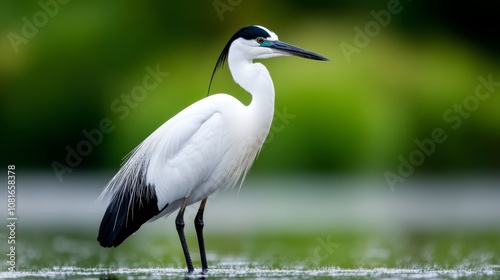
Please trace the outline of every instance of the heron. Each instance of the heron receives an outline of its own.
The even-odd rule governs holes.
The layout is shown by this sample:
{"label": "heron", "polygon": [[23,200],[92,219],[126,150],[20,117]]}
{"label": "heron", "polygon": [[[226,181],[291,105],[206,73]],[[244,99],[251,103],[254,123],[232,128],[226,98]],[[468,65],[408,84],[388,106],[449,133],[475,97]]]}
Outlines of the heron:
{"label": "heron", "polygon": [[199,247],[202,269],[201,273],[206,274],[208,270],[203,232],[204,224],[204,212],[208,196],[223,186],[229,188],[242,183],[258,154],[269,132],[274,114],[275,92],[273,82],[266,67],[260,63],[254,63],[253,59],[263,59],[284,56],[296,56],[309,59],[324,61],[329,60],[320,55],[280,41],[275,33],[262,26],[254,25],[241,28],[229,39],[218,59],[213,70],[209,85],[209,92],[215,72],[227,62],[234,81],[252,96],[251,101],[247,106],[231,95],[222,93],[210,95],[192,104],[168,120],[134,149],[130,153],[115,176],[111,179],[104,189],[100,197],[111,196],[110,202],[102,218],[97,239],[101,246],[109,248],[118,246],[145,223],[157,220],[178,210],[175,223],[187,266],[187,272],[192,273],[194,269],[184,232],[184,213],[187,206],[201,201],[194,222]]}

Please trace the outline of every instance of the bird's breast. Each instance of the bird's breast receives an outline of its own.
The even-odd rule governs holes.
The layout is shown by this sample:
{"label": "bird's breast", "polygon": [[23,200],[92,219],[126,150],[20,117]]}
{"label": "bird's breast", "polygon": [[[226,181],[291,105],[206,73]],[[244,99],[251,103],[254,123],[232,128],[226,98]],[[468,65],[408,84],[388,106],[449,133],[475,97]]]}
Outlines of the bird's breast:
{"label": "bird's breast", "polygon": [[243,108],[240,112],[231,114],[226,120],[225,125],[226,137],[223,137],[221,147],[225,147],[224,154],[218,165],[214,170],[209,179],[203,184],[192,195],[193,201],[198,201],[214,192],[217,188],[222,187],[231,188],[238,184],[243,182],[244,178],[254,162],[269,132],[272,119],[266,122],[257,122],[249,116],[244,110],[248,108]]}
{"label": "bird's breast", "polygon": [[234,133],[230,136],[231,142],[228,146],[227,154],[228,162],[233,163],[232,168],[234,173],[240,176],[250,168],[263,145],[269,133],[272,120],[272,112],[268,119],[253,116],[247,113],[248,114],[242,114],[238,122],[232,122],[233,129],[230,130]]}

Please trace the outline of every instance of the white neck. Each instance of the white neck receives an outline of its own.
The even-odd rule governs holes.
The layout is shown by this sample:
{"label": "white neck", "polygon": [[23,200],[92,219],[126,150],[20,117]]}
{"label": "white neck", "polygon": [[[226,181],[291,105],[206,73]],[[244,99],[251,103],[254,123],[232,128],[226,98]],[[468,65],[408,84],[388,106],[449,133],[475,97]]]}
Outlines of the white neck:
{"label": "white neck", "polygon": [[252,100],[248,107],[252,116],[257,122],[259,125],[259,129],[264,129],[269,129],[274,115],[274,103],[275,95],[273,82],[266,68],[260,63],[252,63],[251,59],[247,58],[236,50],[233,49],[228,55],[228,64],[234,80],[238,84],[244,89],[252,95]]}

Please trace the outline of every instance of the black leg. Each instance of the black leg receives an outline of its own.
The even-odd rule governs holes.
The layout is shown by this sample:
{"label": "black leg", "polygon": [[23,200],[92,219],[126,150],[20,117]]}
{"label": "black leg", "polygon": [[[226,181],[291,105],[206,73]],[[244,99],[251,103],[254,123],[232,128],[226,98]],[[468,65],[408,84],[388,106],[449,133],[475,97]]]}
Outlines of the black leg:
{"label": "black leg", "polygon": [[200,205],[199,209],[195,218],[195,226],[197,234],[198,241],[202,266],[202,274],[206,274],[208,270],[205,248],[203,233],[203,229],[204,225],[203,218],[204,210],[207,199],[206,197],[205,199],[203,199]]}
{"label": "black leg", "polygon": [[194,268],[191,260],[189,251],[184,233],[184,225],[185,227],[184,218],[184,212],[188,202],[189,198],[190,197],[186,197],[179,211],[175,221],[177,230],[185,257],[186,263],[188,269],[188,273],[192,273],[194,270]]}

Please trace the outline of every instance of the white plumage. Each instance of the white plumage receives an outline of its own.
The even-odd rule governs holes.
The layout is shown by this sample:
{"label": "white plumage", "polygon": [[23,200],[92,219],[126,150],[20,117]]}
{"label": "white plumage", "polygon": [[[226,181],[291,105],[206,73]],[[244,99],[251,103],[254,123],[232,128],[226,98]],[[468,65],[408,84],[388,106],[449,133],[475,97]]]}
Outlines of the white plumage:
{"label": "white plumage", "polygon": [[326,60],[326,58],[278,41],[277,35],[262,26],[250,26],[241,29],[230,39],[219,58],[213,73],[227,61],[234,80],[253,97],[248,107],[232,96],[225,94],[216,94],[205,98],[191,105],[173,117],[161,126],[138,146],[104,190],[103,195],[109,194],[113,197],[101,223],[98,239],[103,247],[116,247],[146,221],[152,221],[169,214],[180,208],[176,223],[190,273],[193,269],[183,231],[184,224],[183,219],[184,208],[188,205],[204,200],[197,216],[197,230],[202,258],[203,272],[207,270],[202,231],[203,223],[202,219],[206,198],[220,187],[234,187],[238,182],[242,182],[260,150],[269,132],[274,112],[274,85],[267,70],[261,63],[253,63],[252,59],[289,55],[294,55],[317,60]]}
{"label": "white plumage", "polygon": [[153,220],[177,210],[184,197],[190,196],[189,204],[193,204],[210,195],[219,187],[233,187],[246,173],[251,166],[269,131],[272,119],[272,110],[270,116],[262,120],[262,124],[245,123],[245,120],[251,120],[251,107],[245,106],[234,97],[224,94],[216,94],[201,100],[188,107],[161,126],[135,149],[127,161],[118,173],[107,186],[105,193],[123,192],[128,190],[121,188],[124,180],[133,180],[141,168],[146,170],[146,183],[155,186],[156,194],[158,198],[158,209],[164,209],[161,214],[154,216]]}

